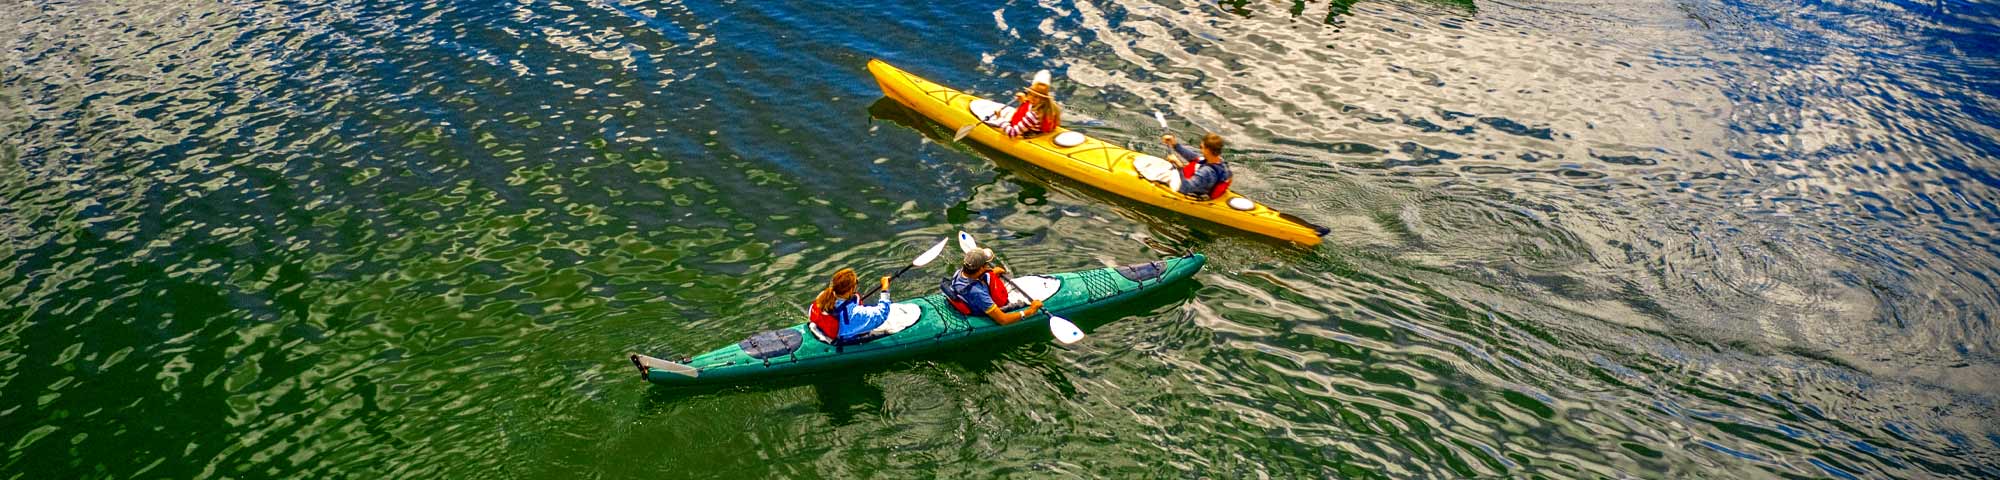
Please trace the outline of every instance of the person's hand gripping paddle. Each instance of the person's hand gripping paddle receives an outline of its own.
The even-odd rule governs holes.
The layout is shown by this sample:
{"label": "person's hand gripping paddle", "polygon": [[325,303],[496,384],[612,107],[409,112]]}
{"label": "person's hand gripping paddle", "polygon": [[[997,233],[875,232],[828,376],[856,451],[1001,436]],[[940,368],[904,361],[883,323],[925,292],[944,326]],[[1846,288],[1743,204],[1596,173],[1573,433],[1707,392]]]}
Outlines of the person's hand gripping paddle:
{"label": "person's hand gripping paddle", "polygon": [[[1083,339],[1085,335],[1074,323],[1056,314],[1053,310],[1045,310],[1049,317],[1049,325],[1050,331],[1057,341],[1065,345],[1074,343]],[[975,240],[967,233],[960,231],[957,236],[959,245],[965,253],[979,248]],[[1007,282],[1010,289],[1027,294],[1025,290],[1021,288],[1006,275],[1002,275],[1003,280]],[[1002,267],[1006,268],[1003,262]],[[1009,268],[1009,272],[1013,271]]]}
{"label": "person's hand gripping paddle", "polygon": [[[914,267],[923,267],[935,260],[941,254],[949,239],[941,239],[939,242],[891,276],[891,280],[899,277]],[[878,285],[865,294],[861,295],[863,299],[871,296],[880,291],[882,287]]]}

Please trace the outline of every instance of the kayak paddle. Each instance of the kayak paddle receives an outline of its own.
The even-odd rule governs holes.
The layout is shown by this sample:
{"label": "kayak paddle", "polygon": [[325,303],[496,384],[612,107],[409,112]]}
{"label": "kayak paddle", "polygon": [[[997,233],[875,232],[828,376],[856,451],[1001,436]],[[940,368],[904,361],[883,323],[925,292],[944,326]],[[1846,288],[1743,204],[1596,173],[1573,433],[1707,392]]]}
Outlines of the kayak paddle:
{"label": "kayak paddle", "polygon": [[[1170,134],[1170,130],[1166,121],[1160,111],[1154,109],[1153,115],[1160,127],[1167,133],[1164,134]],[[1168,148],[1169,157],[1178,158],[1175,149],[1171,147]]]}
{"label": "kayak paddle", "polygon": [[1002,108],[994,111],[985,118],[973,123],[962,127],[957,130],[953,138],[953,142],[958,142],[965,138],[978,125],[983,124],[992,120],[1006,109]]}
{"label": "kayak paddle", "polygon": [[962,252],[970,252],[978,248],[975,240],[967,233],[963,231],[957,232],[957,242]]}
{"label": "kayak paddle", "polygon": [[[1085,335],[1074,323],[1056,314],[1052,310],[1047,311],[1049,318],[1049,327],[1052,335],[1062,344],[1072,344],[1083,339]],[[976,241],[968,233],[961,231],[958,234],[958,243],[962,251],[969,252],[978,248]],[[1020,288],[1008,275],[1001,275],[1002,279],[1007,283],[1010,289],[1026,294],[1025,290]]]}
{"label": "kayak paddle", "polygon": [[[934,261],[942,252],[947,243],[948,239],[941,239],[938,243],[926,251],[918,257],[891,276],[892,281],[905,273],[914,267],[922,267]],[[879,284],[873,288],[866,294],[862,295],[862,299],[871,296],[880,291],[881,287]]]}

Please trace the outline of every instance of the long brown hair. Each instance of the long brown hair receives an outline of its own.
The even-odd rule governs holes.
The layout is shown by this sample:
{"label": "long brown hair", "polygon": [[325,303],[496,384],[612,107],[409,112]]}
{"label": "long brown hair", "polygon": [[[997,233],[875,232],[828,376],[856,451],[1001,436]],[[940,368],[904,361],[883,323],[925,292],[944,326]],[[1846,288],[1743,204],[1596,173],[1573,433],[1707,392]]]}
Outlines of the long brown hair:
{"label": "long brown hair", "polygon": [[1030,92],[1035,99],[1032,105],[1033,110],[1037,117],[1047,125],[1060,125],[1061,109],[1053,99],[1048,84],[1038,84],[1031,85]]}
{"label": "long brown hair", "polygon": [[824,313],[830,313],[839,301],[853,295],[857,289],[858,277],[854,270],[847,268],[842,268],[833,275],[829,287],[821,291],[814,301],[815,308]]}

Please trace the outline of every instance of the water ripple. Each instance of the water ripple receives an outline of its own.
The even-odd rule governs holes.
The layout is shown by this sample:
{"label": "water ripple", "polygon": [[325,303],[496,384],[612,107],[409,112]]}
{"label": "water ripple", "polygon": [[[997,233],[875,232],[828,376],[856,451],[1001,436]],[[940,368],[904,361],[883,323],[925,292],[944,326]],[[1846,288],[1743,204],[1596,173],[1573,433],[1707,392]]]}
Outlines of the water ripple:
{"label": "water ripple", "polygon": [[[0,201],[0,430],[9,433],[0,472],[28,477],[487,476],[1155,476],[1166,469],[1223,477],[1998,477],[1992,397],[1998,191],[1992,5],[1882,1],[1774,2],[1181,1],[825,4],[679,0],[286,3],[245,0],[207,3],[19,3],[0,8]],[[624,351],[685,356],[790,322],[827,271],[848,265],[874,276],[957,229],[992,239],[1016,267],[1067,271],[1201,249],[1213,262],[1194,284],[1085,321],[1091,341],[1062,348],[1028,337],[927,360],[772,385],[690,394],[645,390],[620,363]],[[1150,110],[1167,112],[1178,134],[1210,129],[1230,138],[1242,192],[1334,228],[1325,247],[1289,250],[1128,204],[1009,159],[948,142],[948,130],[883,103],[861,65],[878,56],[944,83],[993,94],[1046,67],[1076,124],[1109,141],[1156,149]],[[899,296],[925,291],[935,270],[905,280]]]}

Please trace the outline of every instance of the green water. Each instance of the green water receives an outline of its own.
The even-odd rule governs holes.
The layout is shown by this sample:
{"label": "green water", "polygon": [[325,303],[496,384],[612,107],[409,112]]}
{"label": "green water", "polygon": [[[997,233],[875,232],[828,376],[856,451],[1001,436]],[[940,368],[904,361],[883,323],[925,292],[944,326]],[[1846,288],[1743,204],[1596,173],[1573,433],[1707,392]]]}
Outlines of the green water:
{"label": "green water", "polygon": [[[1892,4],[1332,2],[580,2],[28,2],[0,6],[0,439],[0,478],[939,478],[1036,477],[1379,478],[2000,477],[2000,427],[1994,422],[1996,270],[1992,63],[1980,61],[1982,4],[1944,13],[1885,14]],[[1068,271],[1204,251],[1211,263],[1187,285],[1080,321],[1090,338],[1068,347],[1029,334],[918,360],[723,390],[665,391],[641,382],[624,355],[689,356],[788,324],[835,268],[891,273],[940,237],[971,231],[1020,271]],[[870,57],[988,96],[1017,88],[1034,69],[1055,69],[1070,125],[1106,140],[1157,152],[1151,109],[1165,111],[1182,137],[1211,129],[1231,138],[1236,190],[1335,230],[1320,247],[1288,247],[1119,200],[989,151],[948,142],[950,131],[884,101],[863,66]],[[898,294],[924,292],[944,270],[915,271]]]}

